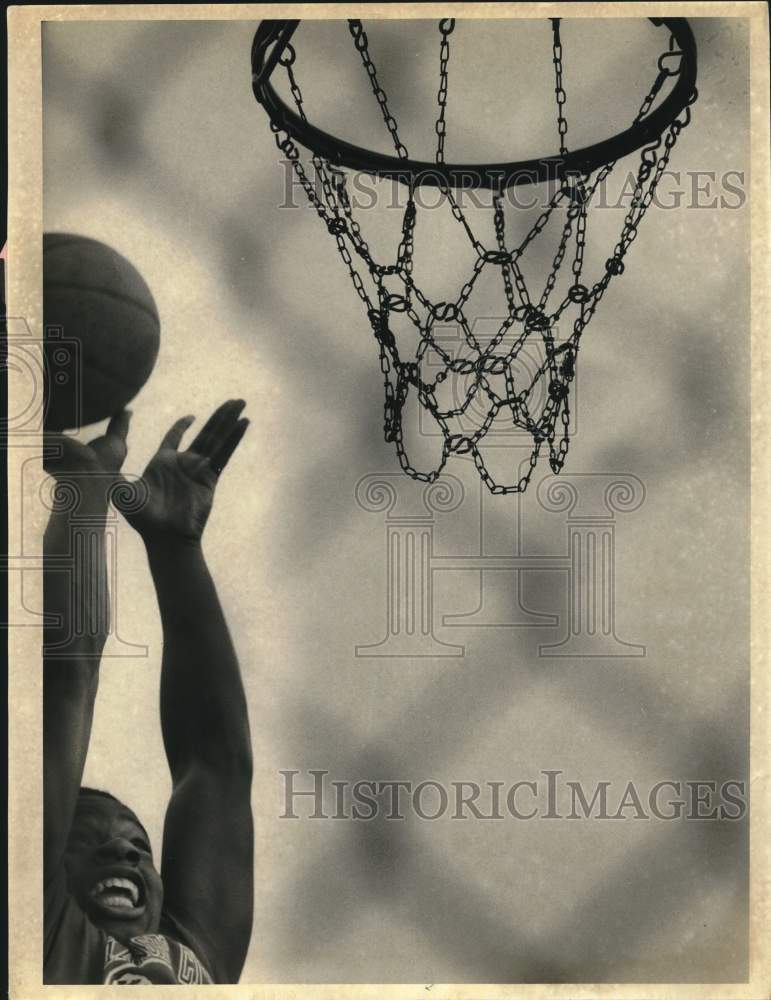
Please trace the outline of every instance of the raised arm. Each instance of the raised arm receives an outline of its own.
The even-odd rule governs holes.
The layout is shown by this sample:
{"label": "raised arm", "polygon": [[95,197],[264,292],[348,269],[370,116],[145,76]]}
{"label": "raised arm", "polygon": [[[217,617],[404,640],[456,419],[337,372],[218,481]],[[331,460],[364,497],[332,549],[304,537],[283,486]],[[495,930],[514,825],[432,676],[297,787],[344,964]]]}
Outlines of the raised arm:
{"label": "raised arm", "polygon": [[149,499],[141,511],[126,516],[143,537],[157,593],[163,628],[163,652],[161,682],[161,718],[163,737],[172,779],[172,793],[165,820],[162,868],[166,920],[187,932],[218,982],[238,982],[251,932],[253,901],[253,835],[250,799],[252,764],[247,707],[236,655],[200,543],[219,475],[242,437],[248,422],[239,418],[244,402],[232,401],[219,408],[185,452],[178,447],[192,417],[175,422],[144,474]]}
{"label": "raised arm", "polygon": [[85,445],[61,435],[45,437],[45,467],[56,479],[53,510],[44,537],[44,606],[46,617],[43,654],[44,818],[44,876],[46,885],[59,868],[71,825],[87,753],[98,681],[100,659],[109,627],[109,601],[104,545],[104,529],[111,487],[125,457],[129,414],[124,412],[112,420],[106,434]]}

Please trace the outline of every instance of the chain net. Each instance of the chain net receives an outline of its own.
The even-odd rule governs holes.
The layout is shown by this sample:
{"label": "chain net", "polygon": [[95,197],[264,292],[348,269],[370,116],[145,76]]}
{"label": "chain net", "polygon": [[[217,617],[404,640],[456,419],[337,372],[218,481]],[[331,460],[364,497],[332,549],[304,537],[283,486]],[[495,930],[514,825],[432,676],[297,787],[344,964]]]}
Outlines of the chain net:
{"label": "chain net", "polygon": [[[412,478],[430,484],[440,475],[451,455],[470,455],[483,482],[494,495],[524,491],[543,452],[554,474],[562,470],[569,447],[571,384],[575,377],[581,337],[612,280],[624,272],[626,256],[653,197],[680,132],[691,121],[689,106],[659,136],[642,149],[634,188],[620,235],[598,279],[591,284],[583,275],[588,203],[617,163],[611,161],[592,173],[564,177],[531,228],[516,247],[507,243],[502,189],[492,196],[493,233],[487,246],[476,236],[452,188],[439,182],[442,195],[477,256],[472,271],[454,301],[430,301],[413,279],[414,238],[417,216],[414,187],[409,187],[395,259],[388,263],[376,261],[353,213],[346,174],[317,153],[310,156],[319,188],[304,168],[297,145],[286,132],[271,123],[278,148],[291,162],[296,178],[332,237],[363,305],[377,343],[384,386],[384,432],[386,441],[394,444],[402,470]],[[489,473],[480,445],[496,419],[532,437],[531,456],[515,482],[500,483]],[[407,453],[402,416],[410,392],[441,429],[443,441],[440,459],[430,472],[415,469]],[[484,268],[499,270],[508,310],[497,331],[483,344],[473,332],[465,308]],[[540,295],[534,295],[522,275],[521,260],[555,213],[564,213],[558,246]],[[399,159],[408,157],[373,61],[362,21],[350,19],[347,24]],[[455,18],[439,21],[439,70],[436,163],[444,164],[451,36],[455,28]],[[567,154],[566,92],[563,87],[560,18],[551,19],[558,138],[561,155]],[[636,123],[647,115],[668,78],[678,74],[680,52],[671,36],[668,50],[659,56],[657,77],[637,112]],[[295,68],[296,51],[288,44],[280,57],[299,116],[307,118]],[[410,357],[392,329],[397,313],[410,320],[418,336]],[[446,350],[435,330],[448,322],[462,331],[461,353]],[[535,350],[540,362],[523,380],[518,363],[526,346]],[[553,294],[562,264],[570,260],[569,288],[557,302]],[[558,323],[572,331],[562,343],[555,336]],[[449,406],[441,391],[450,379],[454,386]],[[426,376],[428,352],[432,354],[431,377]],[[472,431],[467,428],[472,414],[479,416]],[[464,385],[459,399],[457,385]]]}

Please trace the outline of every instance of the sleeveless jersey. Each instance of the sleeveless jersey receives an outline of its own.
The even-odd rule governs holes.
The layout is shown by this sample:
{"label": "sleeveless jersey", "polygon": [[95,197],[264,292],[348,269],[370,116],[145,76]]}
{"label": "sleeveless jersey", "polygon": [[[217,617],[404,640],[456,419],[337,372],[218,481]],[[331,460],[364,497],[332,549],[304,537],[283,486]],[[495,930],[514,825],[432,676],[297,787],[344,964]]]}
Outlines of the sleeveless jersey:
{"label": "sleeveless jersey", "polygon": [[216,970],[206,969],[193,939],[182,923],[167,912],[162,915],[160,933],[139,935],[124,945],[98,928],[90,921],[68,889],[64,873],[60,871],[46,888],[44,896],[44,936],[43,981],[46,985],[161,984],[213,984]]}
{"label": "sleeveless jersey", "polygon": [[103,983],[107,985],[196,984],[212,984],[212,979],[192,950],[186,946],[162,934],[145,934],[132,939],[125,946],[108,935],[106,940]]}

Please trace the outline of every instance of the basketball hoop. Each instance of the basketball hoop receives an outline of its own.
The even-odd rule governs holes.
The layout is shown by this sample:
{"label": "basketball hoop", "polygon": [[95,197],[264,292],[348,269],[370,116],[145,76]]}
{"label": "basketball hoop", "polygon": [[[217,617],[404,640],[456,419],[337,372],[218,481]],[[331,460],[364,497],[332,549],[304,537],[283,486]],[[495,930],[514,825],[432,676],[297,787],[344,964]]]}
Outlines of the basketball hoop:
{"label": "basketball hoop", "polygon": [[[483,481],[494,495],[525,491],[545,445],[553,473],[561,471],[569,448],[570,388],[575,376],[581,336],[613,278],[624,273],[626,254],[650,205],[680,131],[690,123],[690,106],[696,99],[696,46],[687,20],[650,18],[652,25],[669,30],[669,45],[658,58],[655,79],[629,129],[578,151],[567,149],[566,94],[562,84],[562,50],[559,18],[550,18],[559,153],[539,159],[491,164],[446,163],[445,148],[450,49],[456,19],[440,20],[435,161],[410,159],[378,77],[361,20],[348,20],[348,27],[394,146],[395,157],[367,150],[324,132],[308,122],[294,64],[296,55],[290,41],[301,21],[262,21],[252,46],[253,93],[268,115],[278,148],[287,157],[310,202],[334,239],[377,340],[384,383],[384,434],[394,444],[404,473],[421,482],[434,482],[452,455],[470,455]],[[431,302],[413,279],[413,253],[417,211],[415,192],[420,185],[438,186],[477,256],[470,275],[453,302]],[[376,261],[355,218],[343,169],[358,170],[402,183],[409,189],[395,258],[387,263]],[[633,195],[620,234],[599,277],[591,284],[583,275],[588,203],[620,158],[642,149]],[[489,472],[479,447],[496,418],[530,435],[533,441],[529,464],[516,483],[499,484]],[[401,415],[411,390],[439,427],[443,438],[442,456],[432,471],[420,471],[411,464],[404,441]],[[475,336],[464,310],[482,269],[491,266],[500,270],[508,311],[497,332],[484,344]],[[524,239],[516,246],[507,245],[502,198],[508,187],[554,181],[556,191]],[[561,237],[541,293],[532,296],[519,263],[559,206],[566,210]],[[476,188],[491,189],[494,242],[485,246],[473,231],[454,191]],[[525,346],[537,345],[542,360],[535,373],[517,385],[513,370]],[[462,354],[453,358],[434,333],[437,325],[454,322],[463,333]],[[411,358],[391,328],[395,314],[406,316],[420,336]],[[441,401],[442,387],[452,375],[468,379],[463,399],[449,406]],[[295,108],[290,110],[273,89],[270,78],[279,64],[285,69]],[[570,287],[559,302],[551,302],[560,268],[570,259]],[[472,431],[458,429],[458,420],[469,414],[472,401],[483,404],[484,415]],[[301,161],[297,143],[308,150],[322,189],[318,194]],[[573,331],[564,343],[556,343],[555,325],[568,322]],[[430,378],[425,373],[428,352],[440,359]],[[671,77],[675,85],[657,107],[655,101]],[[368,283],[357,268],[368,271]]]}

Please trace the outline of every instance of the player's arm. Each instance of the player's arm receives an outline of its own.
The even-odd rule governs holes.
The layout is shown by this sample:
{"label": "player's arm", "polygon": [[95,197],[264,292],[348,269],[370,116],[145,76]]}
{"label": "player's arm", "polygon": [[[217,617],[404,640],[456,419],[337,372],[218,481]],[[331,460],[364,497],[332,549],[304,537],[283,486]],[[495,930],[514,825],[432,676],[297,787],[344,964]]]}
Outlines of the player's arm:
{"label": "player's arm", "polygon": [[248,421],[239,418],[244,402],[232,401],[219,408],[187,450],[179,451],[179,443],[192,418],[181,420],[172,427],[144,474],[149,496],[144,509],[128,518],[144,538],[164,628],[161,680],[161,718],[163,738],[172,778],[172,793],[165,820],[162,866],[165,913],[188,931],[218,982],[237,982],[247,950],[252,926],[253,833],[250,800],[252,765],[247,706],[236,655],[200,542],[219,474],[244,434]]}
{"label": "player's arm", "polygon": [[55,477],[54,508],[44,536],[44,605],[46,617],[43,654],[44,876],[46,885],[60,866],[73,815],[88,748],[99,673],[99,662],[109,627],[109,598],[106,568],[104,532],[111,485],[125,457],[129,415],[124,413],[112,419],[106,434],[86,445],[60,435],[45,438],[46,469]]}

